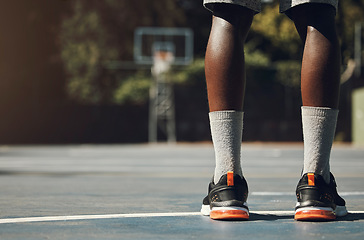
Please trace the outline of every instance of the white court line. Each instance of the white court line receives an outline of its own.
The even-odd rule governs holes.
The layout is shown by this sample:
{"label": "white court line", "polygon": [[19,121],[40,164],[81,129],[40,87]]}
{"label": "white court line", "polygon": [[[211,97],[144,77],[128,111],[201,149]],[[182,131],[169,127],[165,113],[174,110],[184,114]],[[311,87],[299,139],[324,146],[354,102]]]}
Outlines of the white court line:
{"label": "white court line", "polygon": [[[36,217],[14,218],[10,218],[0,219],[0,224],[9,223],[19,223],[42,222],[60,221],[83,220],[106,219],[129,218],[134,218],[157,217],[169,217],[188,216],[192,216],[201,215],[201,212],[175,212],[173,213],[145,213],[123,214],[112,214],[90,215],[52,216]],[[255,214],[268,215],[292,215],[295,213],[292,211],[251,211],[249,212]],[[295,195],[291,192],[252,192],[251,195],[264,196],[280,196]],[[360,195],[364,195],[364,192],[341,192],[340,195],[344,196],[348,196],[352,195],[356,196]],[[350,211],[350,213],[357,213],[364,214],[364,211]]]}
{"label": "white court line", "polygon": [[157,217],[169,217],[184,216],[188,216],[201,215],[201,212],[177,212],[173,213],[145,213],[123,214],[114,214],[92,215],[84,215],[62,216],[53,216],[37,217],[15,218],[10,218],[0,219],[0,224],[7,223],[19,223],[40,222],[59,221],[78,220],[82,220],[105,219],[128,218],[134,218]]}
{"label": "white court line", "polygon": [[[93,215],[84,215],[62,216],[52,216],[38,217],[16,218],[12,218],[0,219],[0,224],[11,223],[21,223],[42,222],[67,221],[76,220],[87,220],[106,219],[129,218],[135,218],[158,217],[168,217],[191,216],[196,216],[200,215],[202,216],[200,212],[176,212],[174,213],[145,213],[123,214],[115,214]],[[268,215],[274,215],[281,216],[294,215],[294,211],[250,211],[251,214]],[[364,214],[364,211],[349,211],[349,213],[354,214]]]}

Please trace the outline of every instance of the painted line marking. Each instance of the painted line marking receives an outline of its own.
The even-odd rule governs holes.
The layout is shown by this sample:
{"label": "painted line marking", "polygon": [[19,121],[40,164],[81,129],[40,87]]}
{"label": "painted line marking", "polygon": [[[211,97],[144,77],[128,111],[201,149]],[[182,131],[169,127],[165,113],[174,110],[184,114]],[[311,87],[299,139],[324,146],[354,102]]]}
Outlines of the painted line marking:
{"label": "painted line marking", "polygon": [[167,217],[186,216],[190,216],[201,215],[201,212],[176,212],[174,213],[145,213],[123,214],[114,214],[92,215],[84,215],[62,216],[53,216],[37,217],[15,218],[0,219],[0,224],[7,223],[18,223],[39,222],[59,221],[80,220],[84,220],[105,219],[128,218],[134,218],[157,217]]}
{"label": "painted line marking", "polygon": [[[10,218],[0,219],[0,224],[11,223],[20,223],[43,222],[67,221],[78,220],[89,220],[106,219],[129,218],[136,218],[159,217],[168,217],[191,216],[202,216],[201,212],[176,212],[174,213],[145,213],[123,214],[114,214],[92,215],[84,215],[62,216],[51,216],[37,217],[15,218]],[[269,215],[274,215],[281,216],[294,215],[294,211],[251,211],[250,214]],[[349,213],[354,214],[364,214],[364,211],[349,211]]]}

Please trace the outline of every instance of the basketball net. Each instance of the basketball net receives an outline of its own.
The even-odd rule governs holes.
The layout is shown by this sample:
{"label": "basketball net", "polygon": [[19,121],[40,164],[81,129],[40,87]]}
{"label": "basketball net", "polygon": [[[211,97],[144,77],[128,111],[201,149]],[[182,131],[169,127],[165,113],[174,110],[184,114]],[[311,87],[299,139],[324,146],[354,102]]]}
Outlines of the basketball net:
{"label": "basketball net", "polygon": [[174,56],[172,52],[166,51],[157,51],[154,53],[153,60],[154,60],[153,65],[151,70],[153,75],[158,76],[165,73],[169,71],[172,63],[173,63],[174,59]]}

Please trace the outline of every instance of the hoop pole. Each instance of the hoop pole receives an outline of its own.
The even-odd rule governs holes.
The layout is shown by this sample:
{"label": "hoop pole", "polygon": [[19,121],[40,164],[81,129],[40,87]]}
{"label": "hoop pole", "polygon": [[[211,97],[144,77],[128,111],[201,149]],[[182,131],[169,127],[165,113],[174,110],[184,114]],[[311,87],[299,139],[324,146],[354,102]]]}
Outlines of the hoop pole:
{"label": "hoop pole", "polygon": [[152,74],[153,78],[153,83],[150,89],[149,121],[149,134],[148,138],[150,143],[154,143],[158,142],[158,130],[162,130],[166,136],[168,143],[176,143],[175,118],[175,114],[174,95],[172,83],[166,79],[166,75],[174,59],[172,53],[163,51],[156,51],[154,58],[154,64],[151,69]]}
{"label": "hoop pole", "polygon": [[356,63],[355,70],[355,75],[356,77],[360,77],[361,76],[362,60],[362,23],[360,22],[356,22],[355,27],[355,41],[354,45],[355,63]]}

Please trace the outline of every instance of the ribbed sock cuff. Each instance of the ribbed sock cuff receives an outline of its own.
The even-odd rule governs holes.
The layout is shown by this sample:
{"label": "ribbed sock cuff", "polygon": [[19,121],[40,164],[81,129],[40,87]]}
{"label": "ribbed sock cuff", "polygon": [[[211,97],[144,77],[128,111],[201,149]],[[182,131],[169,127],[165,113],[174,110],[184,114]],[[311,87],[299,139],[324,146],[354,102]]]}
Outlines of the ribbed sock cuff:
{"label": "ribbed sock cuff", "polygon": [[325,107],[302,107],[302,122],[303,126],[304,148],[304,165],[303,174],[309,172],[313,172],[319,174],[323,176],[326,182],[330,182],[330,166],[329,162],[332,145],[334,138],[338,114],[339,110]]}
{"label": "ribbed sock cuff", "polygon": [[339,111],[340,110],[332,108],[324,107],[311,107],[303,106],[301,107],[302,111],[302,116],[320,117],[324,117],[333,118],[331,117],[337,118]]}
{"label": "ribbed sock cuff", "polygon": [[233,171],[237,174],[242,175],[242,171],[240,162],[241,152],[241,148],[243,125],[243,112],[239,111],[233,111],[229,110],[227,111],[217,111],[209,113],[210,121],[211,132],[215,153],[215,158],[216,166],[215,164],[214,182],[217,183],[222,175],[226,174],[229,171]]}
{"label": "ribbed sock cuff", "polygon": [[211,112],[209,113],[209,117],[210,121],[217,121],[228,120],[235,121],[233,120],[242,121],[243,117],[243,112],[241,111],[227,110],[225,111],[217,111]]}

